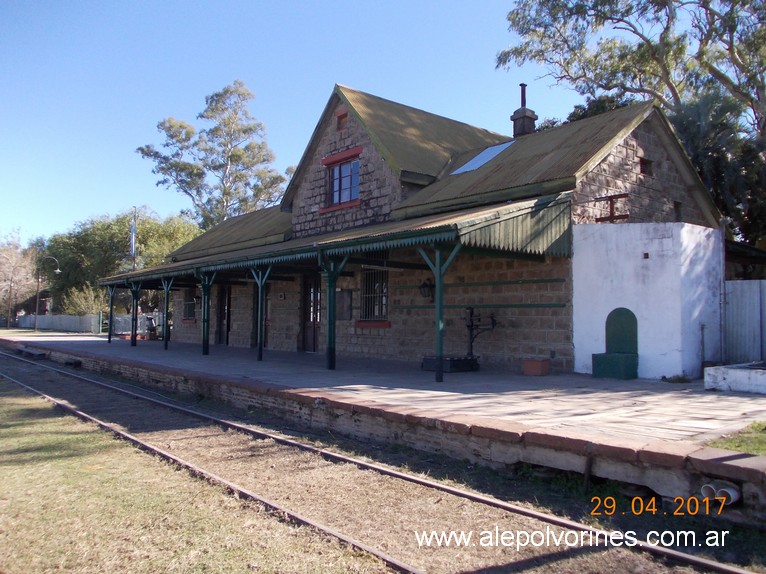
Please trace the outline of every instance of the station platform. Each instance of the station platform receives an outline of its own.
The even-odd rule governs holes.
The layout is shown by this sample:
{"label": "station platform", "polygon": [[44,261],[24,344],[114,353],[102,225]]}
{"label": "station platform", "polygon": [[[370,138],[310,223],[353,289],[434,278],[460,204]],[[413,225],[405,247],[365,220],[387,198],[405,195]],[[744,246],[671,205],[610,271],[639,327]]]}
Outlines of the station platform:
{"label": "station platform", "polygon": [[395,408],[422,409],[445,415],[461,414],[516,422],[532,427],[573,430],[616,437],[703,442],[738,430],[753,422],[766,420],[766,395],[730,392],[723,393],[706,391],[701,380],[678,383],[649,380],[595,379],[588,375],[572,374],[554,374],[543,376],[524,376],[491,369],[468,372],[445,373],[443,383],[434,382],[434,373],[420,370],[420,364],[354,358],[338,356],[336,370],[326,370],[324,354],[278,352],[265,350],[263,361],[256,361],[255,350],[211,345],[209,355],[202,355],[201,346],[170,341],[166,351],[162,341],[139,340],[134,348],[129,341],[113,337],[111,343],[103,336],[17,330],[0,332],[0,341],[28,344],[47,349],[87,354],[226,378],[241,384],[268,384],[296,390],[324,391],[344,401],[371,401]]}

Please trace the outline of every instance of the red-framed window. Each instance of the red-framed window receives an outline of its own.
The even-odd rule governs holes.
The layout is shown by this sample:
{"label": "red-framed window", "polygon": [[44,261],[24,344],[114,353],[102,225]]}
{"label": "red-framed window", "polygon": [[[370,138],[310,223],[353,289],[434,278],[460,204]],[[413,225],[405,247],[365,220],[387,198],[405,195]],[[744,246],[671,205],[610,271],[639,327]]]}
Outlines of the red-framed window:
{"label": "red-framed window", "polygon": [[330,168],[330,204],[336,205],[352,201],[359,197],[359,160],[355,159],[350,161],[335,165]]}
{"label": "red-framed window", "polygon": [[331,207],[359,200],[360,166],[359,156],[363,148],[359,146],[343,152],[329,156],[323,159],[322,164],[328,168],[328,203]]}

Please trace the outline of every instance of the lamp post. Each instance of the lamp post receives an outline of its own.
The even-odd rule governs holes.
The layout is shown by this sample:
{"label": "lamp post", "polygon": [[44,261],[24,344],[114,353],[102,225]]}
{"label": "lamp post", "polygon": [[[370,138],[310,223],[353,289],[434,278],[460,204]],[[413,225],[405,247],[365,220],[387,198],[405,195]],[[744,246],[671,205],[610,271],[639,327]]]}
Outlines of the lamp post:
{"label": "lamp post", "polygon": [[51,259],[56,262],[56,268],[53,272],[57,274],[61,273],[59,262],[54,256],[46,255],[38,261],[37,270],[36,302],[34,324],[34,332],[38,332],[38,320],[39,308],[40,292],[42,277],[41,275],[42,271],[42,262],[46,259]]}

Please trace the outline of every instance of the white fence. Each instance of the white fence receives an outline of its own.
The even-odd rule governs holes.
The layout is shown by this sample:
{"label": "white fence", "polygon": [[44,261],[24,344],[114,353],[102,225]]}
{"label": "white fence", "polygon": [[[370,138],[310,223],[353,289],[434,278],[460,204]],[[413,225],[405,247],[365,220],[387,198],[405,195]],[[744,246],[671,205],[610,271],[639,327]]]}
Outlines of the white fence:
{"label": "white fence", "polygon": [[[100,325],[100,315],[86,315],[82,316],[72,315],[62,315],[46,314],[37,317],[37,329],[42,330],[69,332],[90,333],[97,334],[101,332]],[[17,327],[24,329],[35,329],[35,316],[31,314],[27,315],[19,316],[17,320]]]}
{"label": "white fence", "polygon": [[[98,334],[106,331],[107,325],[101,321],[106,321],[109,316],[97,314],[80,316],[72,315],[59,315],[50,314],[37,316],[37,330],[86,333]],[[160,331],[164,323],[162,313],[153,313],[138,315],[138,334],[147,334],[147,323],[152,324]],[[113,318],[113,334],[131,333],[131,316],[126,314],[115,314]],[[22,329],[35,329],[35,315],[24,315],[18,317],[17,326]]]}
{"label": "white fence", "polygon": [[764,360],[766,356],[766,281],[742,281],[726,281],[725,334],[725,362],[729,364],[743,363]]}

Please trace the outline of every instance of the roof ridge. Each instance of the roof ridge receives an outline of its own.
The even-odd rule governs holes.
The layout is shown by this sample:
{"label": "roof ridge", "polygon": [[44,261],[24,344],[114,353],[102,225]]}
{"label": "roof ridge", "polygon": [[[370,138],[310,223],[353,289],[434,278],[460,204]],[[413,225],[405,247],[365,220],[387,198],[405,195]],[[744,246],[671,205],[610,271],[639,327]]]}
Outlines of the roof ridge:
{"label": "roof ridge", "polygon": [[511,138],[511,136],[497,132],[440,114],[406,104],[367,92],[353,88],[343,84],[336,83],[336,89],[343,91],[348,91],[387,103],[404,109],[408,109],[421,114],[459,124],[473,129],[482,131],[491,134],[503,137]]}

